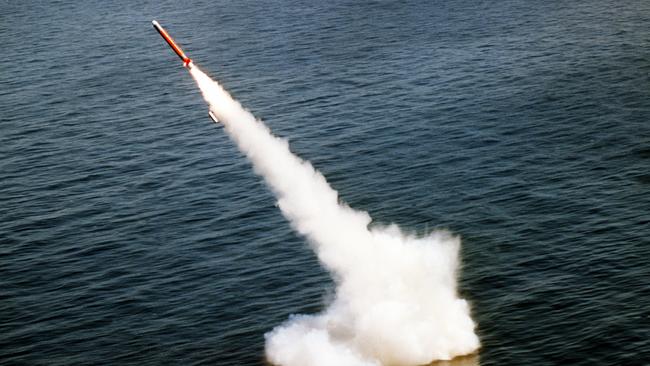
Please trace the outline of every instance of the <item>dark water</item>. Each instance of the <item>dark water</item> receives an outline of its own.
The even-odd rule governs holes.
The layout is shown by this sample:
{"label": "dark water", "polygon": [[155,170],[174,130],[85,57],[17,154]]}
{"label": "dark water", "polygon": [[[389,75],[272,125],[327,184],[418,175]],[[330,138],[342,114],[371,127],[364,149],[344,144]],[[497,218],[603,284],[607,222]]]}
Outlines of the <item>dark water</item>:
{"label": "dark water", "polygon": [[294,234],[277,209],[273,197],[223,132],[208,121],[207,108],[189,75],[151,27],[154,17],[167,26],[198,64],[224,83],[240,101],[290,142],[293,150],[321,170],[350,206],[369,211],[378,223],[396,222],[408,231],[423,233],[440,226],[463,236],[462,294],[471,301],[482,344],[480,365],[650,365],[650,4],[646,1],[458,1],[440,2],[267,1],[157,2],[136,5],[129,2],[6,2],[0,2],[0,36],[5,48],[0,68],[0,364],[203,364],[232,365],[263,364],[264,334],[292,314],[319,312],[332,283],[303,239]]}

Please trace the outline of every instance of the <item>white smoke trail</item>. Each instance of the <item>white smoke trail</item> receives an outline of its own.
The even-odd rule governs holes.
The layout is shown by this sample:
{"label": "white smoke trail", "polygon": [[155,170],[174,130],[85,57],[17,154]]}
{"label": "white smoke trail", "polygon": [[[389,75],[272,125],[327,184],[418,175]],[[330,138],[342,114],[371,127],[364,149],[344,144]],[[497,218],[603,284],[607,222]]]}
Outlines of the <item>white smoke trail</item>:
{"label": "white smoke trail", "polygon": [[367,213],[354,210],[339,202],[338,194],[312,166],[291,153],[287,142],[272,135],[269,129],[236,101],[218,84],[194,66],[191,72],[211,110],[223,124],[240,149],[251,161],[257,174],[263,177],[277,197],[279,208],[295,229],[309,240],[322,264],[330,271],[337,286],[334,300],[322,314],[307,316],[292,316],[289,320],[266,335],[266,354],[270,363],[286,366],[421,365],[436,360],[445,360],[475,352],[480,342],[474,332],[475,325],[470,316],[468,304],[457,296],[456,284],[460,240],[442,231],[421,238],[405,235],[396,226],[368,229],[371,219]]}

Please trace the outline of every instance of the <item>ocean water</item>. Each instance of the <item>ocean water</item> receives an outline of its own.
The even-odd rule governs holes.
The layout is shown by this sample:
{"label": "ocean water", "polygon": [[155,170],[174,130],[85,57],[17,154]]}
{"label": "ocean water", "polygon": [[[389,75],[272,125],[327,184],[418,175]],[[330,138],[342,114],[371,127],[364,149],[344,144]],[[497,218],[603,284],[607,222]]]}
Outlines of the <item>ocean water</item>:
{"label": "ocean water", "polygon": [[593,1],[316,2],[312,1],[171,2],[0,2],[0,34],[5,52],[0,71],[0,364],[264,365],[264,335],[293,314],[315,314],[323,309],[335,285],[304,239],[295,233],[279,212],[274,197],[225,133],[207,118],[207,108],[195,84],[149,23],[157,18],[195,60],[279,136],[288,139],[292,150],[320,170],[349,206],[369,212],[377,224],[396,223],[409,232],[424,234],[441,227],[462,237],[460,295],[469,300],[482,347],[478,355],[456,363],[466,365],[650,365],[650,19],[650,3],[643,1]]}

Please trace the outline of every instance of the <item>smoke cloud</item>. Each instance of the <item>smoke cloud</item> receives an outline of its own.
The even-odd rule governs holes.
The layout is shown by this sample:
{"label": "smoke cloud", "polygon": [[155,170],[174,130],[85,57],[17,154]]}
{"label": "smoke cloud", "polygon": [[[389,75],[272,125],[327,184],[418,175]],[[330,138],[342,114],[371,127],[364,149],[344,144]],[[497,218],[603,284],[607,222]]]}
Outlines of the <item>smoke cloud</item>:
{"label": "smoke cloud", "polygon": [[336,284],[335,297],[322,313],[314,315],[294,315],[266,335],[266,355],[270,363],[285,366],[332,366],[424,365],[436,360],[449,360],[457,356],[473,353],[480,347],[467,302],[457,296],[456,280],[460,239],[446,232],[438,232],[422,237],[404,234],[397,226],[368,228],[372,218],[365,212],[357,211],[340,202],[337,192],[330,187],[323,175],[291,152],[286,141],[272,135],[271,131],[229,95],[224,89],[195,66],[190,70],[211,110],[240,149],[251,161],[257,174],[261,175],[277,198],[279,207],[294,229],[307,238],[322,264],[330,273]]}

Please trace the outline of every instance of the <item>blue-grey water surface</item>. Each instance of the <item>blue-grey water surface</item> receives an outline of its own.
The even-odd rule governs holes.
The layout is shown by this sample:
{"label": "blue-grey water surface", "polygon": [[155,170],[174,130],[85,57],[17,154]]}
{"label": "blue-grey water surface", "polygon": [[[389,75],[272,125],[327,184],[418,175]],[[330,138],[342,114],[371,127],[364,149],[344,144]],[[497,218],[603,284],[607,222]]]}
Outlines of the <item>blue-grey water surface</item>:
{"label": "blue-grey water surface", "polygon": [[291,144],[292,150],[320,169],[347,204],[370,213],[378,223],[396,223],[409,232],[425,233],[435,228],[448,228],[463,238],[460,292],[470,301],[482,343],[480,365],[650,365],[650,3],[646,1],[319,1],[73,2],[5,1],[0,2],[0,38],[4,48],[0,69],[0,364],[15,365],[164,365],[263,365],[264,334],[294,313],[317,313],[334,285],[303,239],[295,234],[275,206],[274,198],[222,130],[208,121],[207,108],[190,76],[151,26],[152,18],[166,26],[200,67],[224,83],[237,99]]}

